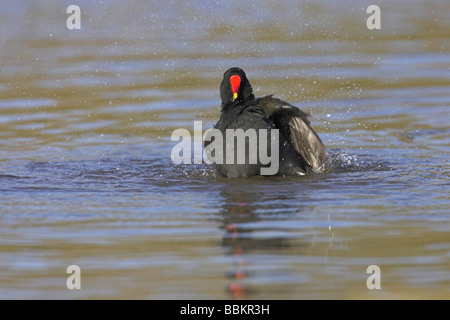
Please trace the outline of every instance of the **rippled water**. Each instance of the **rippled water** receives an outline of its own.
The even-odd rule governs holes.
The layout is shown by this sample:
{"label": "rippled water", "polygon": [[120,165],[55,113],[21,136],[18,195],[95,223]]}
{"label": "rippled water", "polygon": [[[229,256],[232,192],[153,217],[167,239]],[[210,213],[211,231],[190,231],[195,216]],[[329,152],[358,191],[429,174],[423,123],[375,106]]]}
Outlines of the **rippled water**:
{"label": "rippled water", "polygon": [[[368,1],[306,1],[257,2],[150,1],[77,1],[81,9],[81,30],[66,29],[67,9],[71,2],[1,1],[0,18],[0,298],[247,299],[450,298],[449,124],[450,90],[450,6],[447,1],[378,1],[382,16],[381,30],[368,30],[366,25]],[[193,131],[194,121],[203,121],[204,130],[211,127],[219,116],[219,85],[224,71],[234,65],[245,69],[258,96],[273,93],[311,113],[311,121],[333,157],[334,172],[297,178],[261,178],[227,180],[217,177],[208,165],[174,165],[171,160],[171,132],[178,127]],[[66,268],[75,264],[81,268],[81,290],[68,290]],[[380,266],[381,289],[369,290],[366,284],[368,265]]]}

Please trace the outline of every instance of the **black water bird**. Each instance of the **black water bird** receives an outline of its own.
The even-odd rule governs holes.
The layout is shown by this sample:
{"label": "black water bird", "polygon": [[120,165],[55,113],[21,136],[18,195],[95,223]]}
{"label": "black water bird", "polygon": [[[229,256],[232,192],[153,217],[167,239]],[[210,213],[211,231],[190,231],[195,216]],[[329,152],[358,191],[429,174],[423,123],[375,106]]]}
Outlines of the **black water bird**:
{"label": "black water bird", "polygon": [[[312,172],[321,173],[331,169],[331,163],[321,139],[312,128],[306,114],[298,108],[271,95],[259,98],[255,97],[250,83],[245,73],[242,69],[235,67],[229,69],[225,72],[220,86],[221,106],[221,117],[214,127],[222,132],[224,151],[227,144],[234,143],[234,141],[225,141],[226,129],[242,129],[246,131],[253,128],[257,133],[261,129],[267,129],[267,150],[273,150],[271,143],[278,143],[278,154],[270,157],[277,156],[278,164],[277,170],[268,175],[295,176],[304,175]],[[214,164],[216,171],[219,175],[230,178],[234,178],[261,175],[261,169],[269,167],[273,164],[263,163],[259,157],[256,162],[249,162],[249,142],[247,139],[245,145],[247,151],[245,163],[237,164],[237,162],[232,163]],[[279,141],[273,139],[271,133],[273,129],[279,129]],[[258,156],[264,150],[258,150]],[[233,158],[236,160],[236,153]]]}

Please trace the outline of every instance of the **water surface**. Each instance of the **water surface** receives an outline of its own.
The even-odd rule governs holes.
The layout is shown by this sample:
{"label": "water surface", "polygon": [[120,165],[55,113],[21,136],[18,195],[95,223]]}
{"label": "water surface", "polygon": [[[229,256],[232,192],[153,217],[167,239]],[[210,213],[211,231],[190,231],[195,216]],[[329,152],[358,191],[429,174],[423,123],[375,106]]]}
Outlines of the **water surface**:
{"label": "water surface", "polygon": [[[368,1],[349,2],[307,1],[256,2],[150,1],[81,1],[81,30],[66,29],[66,9],[70,2],[1,2],[0,22],[0,298],[165,299],[380,299],[450,298],[449,121],[450,91],[450,5],[445,1],[415,1],[378,1],[382,11],[382,30],[368,30],[366,25]],[[245,69],[257,95],[275,94],[309,112],[314,126],[333,158],[333,173],[294,178],[221,179],[207,164],[173,165],[170,155],[174,143],[169,139],[174,129],[185,128],[193,132],[194,121],[203,121],[204,130],[211,127],[219,118],[219,86],[224,70],[235,65]],[[82,268],[81,290],[68,290],[66,268],[75,264]],[[369,290],[366,285],[369,265],[381,267],[381,290]]]}

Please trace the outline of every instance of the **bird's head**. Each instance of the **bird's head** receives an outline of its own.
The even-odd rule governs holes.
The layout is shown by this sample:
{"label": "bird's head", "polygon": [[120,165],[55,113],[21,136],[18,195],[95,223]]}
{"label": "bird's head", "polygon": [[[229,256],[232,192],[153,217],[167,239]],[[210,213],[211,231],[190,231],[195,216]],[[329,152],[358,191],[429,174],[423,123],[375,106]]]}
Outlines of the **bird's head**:
{"label": "bird's head", "polygon": [[245,73],[241,68],[234,67],[227,70],[224,74],[222,82],[220,86],[220,91],[221,95],[222,105],[232,102],[237,101],[245,101],[249,100],[254,99],[253,91]]}

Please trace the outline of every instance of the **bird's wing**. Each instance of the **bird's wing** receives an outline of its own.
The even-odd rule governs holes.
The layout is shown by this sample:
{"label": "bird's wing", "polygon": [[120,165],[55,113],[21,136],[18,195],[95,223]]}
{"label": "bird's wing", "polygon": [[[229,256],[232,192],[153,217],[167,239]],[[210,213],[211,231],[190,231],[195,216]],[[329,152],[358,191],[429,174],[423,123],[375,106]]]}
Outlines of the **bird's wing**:
{"label": "bird's wing", "polygon": [[305,112],[294,106],[286,102],[271,96],[265,96],[257,100],[267,116],[281,132],[286,138],[295,151],[305,162],[309,166],[313,172],[323,172],[331,168],[331,163],[324,146],[320,138],[312,128]]}

